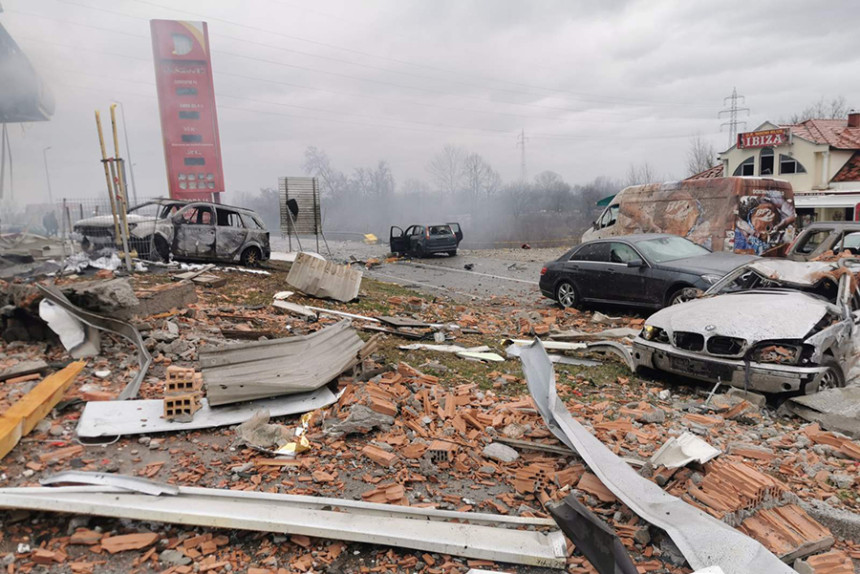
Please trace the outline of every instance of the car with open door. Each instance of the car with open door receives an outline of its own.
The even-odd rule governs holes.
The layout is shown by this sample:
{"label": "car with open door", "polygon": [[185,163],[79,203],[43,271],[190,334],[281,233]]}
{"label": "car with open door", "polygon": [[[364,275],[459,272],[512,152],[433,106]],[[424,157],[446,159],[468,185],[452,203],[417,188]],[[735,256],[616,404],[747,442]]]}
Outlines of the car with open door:
{"label": "car with open door", "polygon": [[463,235],[460,225],[456,223],[448,223],[446,224],[425,225],[417,224],[411,225],[404,230],[397,226],[391,226],[389,244],[391,252],[400,255],[409,255],[419,257],[440,253],[444,253],[450,256],[455,256]]}
{"label": "car with open door", "polygon": [[711,251],[682,237],[666,234],[641,234],[608,238],[583,243],[573,248],[556,260],[548,263],[542,268],[539,284],[542,294],[557,301],[564,307],[574,307],[584,303],[611,304],[656,309],[675,304],[694,298],[735,268],[756,258],[755,256]]}

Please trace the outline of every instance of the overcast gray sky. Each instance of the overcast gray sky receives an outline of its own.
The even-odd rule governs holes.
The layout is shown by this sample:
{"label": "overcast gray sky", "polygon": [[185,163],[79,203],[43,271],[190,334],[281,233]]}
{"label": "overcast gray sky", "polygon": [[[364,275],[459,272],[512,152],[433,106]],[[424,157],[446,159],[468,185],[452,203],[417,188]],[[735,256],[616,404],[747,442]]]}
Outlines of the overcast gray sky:
{"label": "overcast gray sky", "polygon": [[1,0],[0,20],[52,88],[58,106],[51,122],[11,126],[17,200],[39,199],[47,195],[41,149],[46,148],[55,197],[92,197],[105,193],[93,115],[117,99],[125,104],[139,196],[166,195],[166,182],[149,34],[149,18],[208,21],[227,192],[275,186],[279,175],[300,175],[304,148],[313,144],[327,151],[337,167],[345,171],[387,159],[399,183],[408,178],[427,179],[425,165],[444,144],[455,144],[480,153],[509,181],[521,172],[517,135],[524,128],[529,175],[552,169],[574,184],[602,175],[621,178],[631,163],[648,163],[660,174],[681,177],[690,138],[699,133],[721,150],[728,146],[717,115],[734,86],[746,97],[749,129],[768,119],[776,121],[824,97],[845,96],[849,106],[860,106],[860,9],[852,0],[811,2],[801,0],[696,2],[685,1],[453,0]]}

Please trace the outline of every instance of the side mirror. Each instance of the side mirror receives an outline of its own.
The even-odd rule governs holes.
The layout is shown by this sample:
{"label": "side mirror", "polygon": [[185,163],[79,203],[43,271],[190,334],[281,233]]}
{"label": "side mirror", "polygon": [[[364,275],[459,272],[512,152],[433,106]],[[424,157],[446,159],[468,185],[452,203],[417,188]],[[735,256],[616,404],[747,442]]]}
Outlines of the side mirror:
{"label": "side mirror", "polygon": [[627,262],[627,267],[632,268],[640,268],[645,266],[644,261],[641,259],[637,258],[631,260]]}
{"label": "side mirror", "polygon": [[594,220],[596,221],[592,222],[592,229],[598,229],[598,221]]}

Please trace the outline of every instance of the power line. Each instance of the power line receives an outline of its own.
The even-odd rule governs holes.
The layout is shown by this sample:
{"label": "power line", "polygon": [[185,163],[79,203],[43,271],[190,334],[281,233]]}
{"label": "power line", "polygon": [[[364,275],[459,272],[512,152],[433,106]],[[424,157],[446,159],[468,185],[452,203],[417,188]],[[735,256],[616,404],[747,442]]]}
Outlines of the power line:
{"label": "power line", "polygon": [[720,111],[717,116],[721,118],[725,114],[729,114],[729,120],[721,124],[721,132],[723,126],[729,127],[729,148],[737,144],[737,128],[740,123],[746,128],[746,122],[742,120],[738,121],[738,112],[746,111],[748,116],[750,111],[748,107],[739,107],[737,102],[745,103],[744,95],[739,96],[735,86],[731,96],[724,98],[724,105],[731,101],[728,108]]}
{"label": "power line", "polygon": [[[211,52],[218,54],[236,57],[248,60],[320,74],[393,87],[401,88],[445,96],[451,96],[479,101],[483,103],[502,104],[531,108],[543,109],[573,113],[587,113],[580,110],[570,108],[508,101],[464,94],[452,94],[443,90],[416,86],[412,86],[389,81],[373,79],[299,65],[226,51],[218,49]],[[17,13],[35,17],[119,34],[148,40],[148,36],[81,23],[22,11],[13,10]],[[146,18],[129,15],[113,10],[103,9],[99,11],[148,22]],[[95,10],[96,8],[77,3],[70,0],[56,0]],[[240,38],[222,35],[236,41],[247,42]],[[591,113],[609,113],[607,112],[587,112]],[[267,46],[277,49],[281,47]],[[348,64],[353,62],[343,61]]]}
{"label": "power line", "polygon": [[[219,71],[218,76],[227,76],[288,86],[340,95],[344,95],[412,105],[460,112],[490,114],[535,120],[536,116],[492,110],[454,107],[415,101],[383,97],[355,92],[346,92],[310,86],[284,81]],[[118,34],[149,41],[150,37],[146,35],[102,27],[18,10],[7,10],[15,13],[42,19]],[[592,120],[587,119],[557,118],[563,121],[571,121],[595,123],[629,123],[629,120],[610,119]],[[125,55],[107,52],[100,52],[74,46],[75,49],[125,57],[133,57]],[[588,111],[588,112],[577,111],[574,113],[588,113],[592,115],[602,115],[601,112]],[[306,71],[326,73],[309,68],[299,68]],[[50,43],[44,40],[33,38],[27,38],[32,41]],[[254,57],[239,55],[239,57],[254,59]],[[55,43],[59,46],[68,47],[72,46]],[[257,59],[264,64],[270,61]],[[230,36],[224,36],[232,39],[241,40]],[[536,117],[540,119],[550,119],[540,116]],[[236,55],[227,51],[226,55]],[[138,18],[133,16],[127,16],[131,18]],[[215,53],[223,53],[219,50]],[[281,63],[279,65],[290,65]]]}
{"label": "power line", "polygon": [[[449,73],[460,74],[455,71],[380,55],[335,45],[260,27],[241,24],[234,21],[145,0],[129,0],[136,3],[160,8],[255,31],[262,32],[289,39],[377,59]],[[556,88],[532,85],[503,79],[483,76],[489,80],[527,88],[574,95],[582,101],[593,103],[647,106],[678,106],[705,107],[706,104],[683,102],[648,100],[637,100],[597,94],[589,94]],[[353,65],[381,70],[391,73],[399,73],[424,78],[415,74],[371,66],[350,61],[298,51],[268,44],[240,39],[240,41],[253,43],[271,48],[300,53],[308,56],[332,60]],[[94,7],[71,0],[56,0],[59,2],[136,19],[148,20],[144,18],[117,11]],[[468,82],[456,82],[465,85],[485,89],[504,91],[532,96],[545,94],[500,88],[492,88]]]}

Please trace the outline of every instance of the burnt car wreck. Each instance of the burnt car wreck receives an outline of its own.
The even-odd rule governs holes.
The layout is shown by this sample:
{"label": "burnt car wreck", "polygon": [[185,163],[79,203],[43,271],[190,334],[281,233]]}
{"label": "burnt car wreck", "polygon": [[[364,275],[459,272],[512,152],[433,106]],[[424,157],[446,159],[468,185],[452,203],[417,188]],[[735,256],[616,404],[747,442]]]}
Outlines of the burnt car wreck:
{"label": "burnt car wreck", "polygon": [[713,383],[720,382],[734,387],[770,393],[797,392],[810,394],[822,389],[843,387],[852,365],[856,360],[852,339],[860,319],[860,294],[855,273],[860,272],[860,260],[851,258],[835,262],[796,262],[784,260],[757,260],[741,266],[716,283],[699,299],[661,310],[650,317],[632,345],[635,368],[650,368]]}
{"label": "burnt car wreck", "polygon": [[[258,215],[249,209],[204,202],[195,202],[161,199],[142,204],[129,210],[128,218],[130,249],[135,250],[143,258],[165,261],[172,257],[178,260],[236,262],[252,266],[269,258],[270,254],[269,234]],[[114,246],[116,242],[116,230],[113,215],[102,215],[79,220],[73,230],[80,235],[82,248],[88,251]]]}

